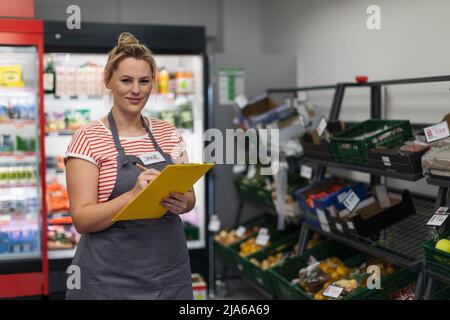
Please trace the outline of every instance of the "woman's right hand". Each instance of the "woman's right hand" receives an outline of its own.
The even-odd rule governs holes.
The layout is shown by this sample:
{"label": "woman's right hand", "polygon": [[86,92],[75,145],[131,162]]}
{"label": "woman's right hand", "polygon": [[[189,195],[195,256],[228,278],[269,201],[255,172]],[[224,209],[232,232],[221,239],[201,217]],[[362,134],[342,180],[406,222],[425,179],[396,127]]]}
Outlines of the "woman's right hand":
{"label": "woman's right hand", "polygon": [[138,176],[138,177],[135,185],[131,191],[130,189],[130,193],[133,198],[138,195],[141,190],[143,189],[160,174],[160,171],[159,171],[155,169],[149,169],[144,171]]}

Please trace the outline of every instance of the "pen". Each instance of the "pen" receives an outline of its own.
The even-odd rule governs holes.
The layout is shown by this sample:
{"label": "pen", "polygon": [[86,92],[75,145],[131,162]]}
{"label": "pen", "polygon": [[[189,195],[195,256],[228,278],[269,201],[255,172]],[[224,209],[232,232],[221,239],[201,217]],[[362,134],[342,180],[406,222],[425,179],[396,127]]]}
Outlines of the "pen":
{"label": "pen", "polygon": [[137,162],[133,162],[133,164],[143,170],[147,170],[147,168],[142,165],[141,164]]}

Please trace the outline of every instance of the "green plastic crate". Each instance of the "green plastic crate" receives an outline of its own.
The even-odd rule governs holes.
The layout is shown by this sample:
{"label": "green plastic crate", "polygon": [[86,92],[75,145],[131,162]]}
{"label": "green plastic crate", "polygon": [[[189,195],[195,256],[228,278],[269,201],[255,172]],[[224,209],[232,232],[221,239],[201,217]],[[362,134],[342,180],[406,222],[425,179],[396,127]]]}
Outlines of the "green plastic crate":
{"label": "green plastic crate", "polygon": [[[413,137],[409,120],[386,120],[370,119],[341,132],[332,135],[330,139],[330,145],[334,159],[338,162],[363,165],[368,163],[368,151],[375,147],[386,147],[388,148],[408,140]],[[374,132],[366,137],[359,139],[357,137],[370,132]]]}
{"label": "green plastic crate", "polygon": [[318,260],[323,260],[332,257],[338,257],[344,261],[356,256],[360,253],[354,249],[333,241],[329,240],[305,252],[300,256],[294,257],[285,261],[279,265],[269,270],[270,278],[277,297],[282,299],[297,300],[309,300],[313,298],[305,292],[300,286],[299,284],[292,285],[291,281],[297,278],[299,270],[306,266],[310,256],[314,256]]}
{"label": "green plastic crate", "polygon": [[252,281],[258,284],[265,289],[269,294],[275,294],[275,290],[273,286],[269,272],[269,269],[265,270],[251,261],[252,259],[256,259],[260,262],[266,258],[272,255],[279,253],[285,253],[292,252],[295,246],[298,242],[299,236],[298,232],[293,234],[289,235],[270,247],[262,250],[245,258],[242,258],[241,263],[243,267],[243,271],[244,275]]}
{"label": "green plastic crate", "polygon": [[274,203],[273,205],[271,190],[266,189],[265,181],[260,178],[255,178],[251,180],[255,182],[252,184],[244,177],[242,176],[235,179],[235,183],[236,189],[240,197],[245,200],[249,202],[254,203],[265,206],[269,208],[274,208]]}
{"label": "green plastic crate", "polygon": [[439,288],[437,292],[434,296],[434,300],[450,300],[450,286],[442,286],[442,287],[440,290]]}
{"label": "green plastic crate", "polygon": [[[242,239],[234,244],[224,245],[214,239],[214,249],[222,258],[226,263],[234,265],[238,262],[239,258],[239,250],[233,245],[238,244],[252,236],[257,233],[253,233],[247,237]],[[243,227],[250,228],[255,226],[266,227],[270,226],[274,226],[276,222],[276,216],[268,214],[263,214],[246,221],[241,224]]]}
{"label": "green plastic crate", "polygon": [[[276,225],[268,226],[270,237],[269,243],[271,244],[266,247],[263,247],[259,250],[249,255],[244,257],[239,254],[240,250],[240,246],[245,240],[235,244],[231,246],[233,251],[237,252],[237,256],[236,265],[238,269],[244,273],[244,276],[248,271],[248,266],[251,264],[247,258],[266,249],[281,244],[285,238],[294,234],[296,235],[298,240],[299,232],[298,226],[293,225],[289,226],[286,226],[285,230],[280,231],[276,229]],[[257,232],[252,236],[247,238],[246,240],[252,237],[257,237]]]}
{"label": "green plastic crate", "polygon": [[[424,251],[426,260],[426,264],[427,268],[431,270],[436,272],[441,273],[447,276],[450,275],[450,254],[442,251],[435,248],[436,240],[430,240],[422,244]],[[441,236],[441,239],[450,237],[450,230]]]}

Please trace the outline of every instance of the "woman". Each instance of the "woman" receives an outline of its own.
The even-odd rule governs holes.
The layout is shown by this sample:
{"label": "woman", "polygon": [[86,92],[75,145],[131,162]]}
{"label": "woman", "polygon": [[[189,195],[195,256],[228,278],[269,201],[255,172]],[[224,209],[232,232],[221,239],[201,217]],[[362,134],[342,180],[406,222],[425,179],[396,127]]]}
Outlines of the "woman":
{"label": "woman", "polygon": [[[160,120],[144,118],[141,113],[150,95],[155,76],[155,63],[150,51],[129,33],[121,33],[118,44],[109,54],[104,81],[113,98],[113,106],[108,115],[98,121],[93,121],[75,133],[66,153],[66,171],[71,213],[75,227],[82,235],[72,264],[80,267],[81,289],[68,289],[66,299],[193,299],[189,256],[183,226],[179,215],[192,210],[195,204],[195,195],[193,189],[184,194],[173,193],[160,203],[169,211],[161,219],[155,219],[113,222],[112,218],[160,173],[163,168],[174,161],[188,162],[183,141],[173,125]],[[148,155],[157,155],[156,160],[149,161]],[[146,167],[145,171],[138,167],[136,162]]]}

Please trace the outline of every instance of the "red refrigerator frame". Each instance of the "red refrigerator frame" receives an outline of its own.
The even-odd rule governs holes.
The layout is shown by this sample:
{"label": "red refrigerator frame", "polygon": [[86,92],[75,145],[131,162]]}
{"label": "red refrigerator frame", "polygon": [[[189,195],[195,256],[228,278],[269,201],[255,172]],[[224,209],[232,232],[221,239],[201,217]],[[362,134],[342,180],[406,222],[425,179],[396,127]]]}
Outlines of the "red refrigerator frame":
{"label": "red refrigerator frame", "polygon": [[38,66],[38,105],[39,125],[40,167],[41,201],[41,230],[42,234],[41,239],[41,246],[42,270],[39,272],[32,272],[5,274],[0,274],[0,298],[45,295],[49,295],[48,282],[47,233],[47,213],[45,197],[45,149],[44,140],[45,134],[43,104],[44,97],[43,92],[43,24],[42,20],[28,19],[24,20],[16,19],[0,19],[0,45],[11,46],[36,46],[37,50]]}

